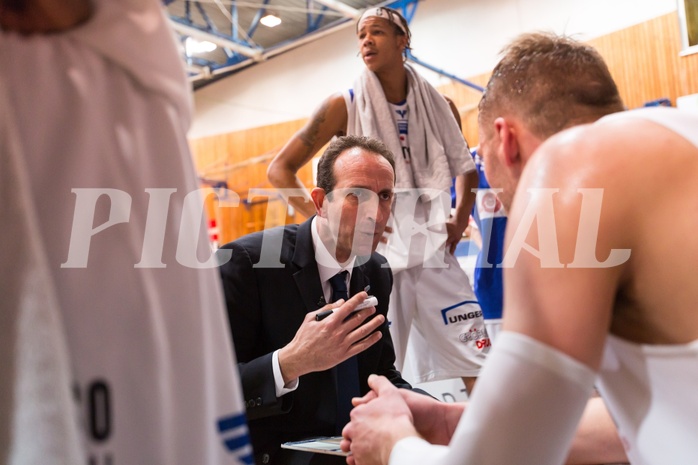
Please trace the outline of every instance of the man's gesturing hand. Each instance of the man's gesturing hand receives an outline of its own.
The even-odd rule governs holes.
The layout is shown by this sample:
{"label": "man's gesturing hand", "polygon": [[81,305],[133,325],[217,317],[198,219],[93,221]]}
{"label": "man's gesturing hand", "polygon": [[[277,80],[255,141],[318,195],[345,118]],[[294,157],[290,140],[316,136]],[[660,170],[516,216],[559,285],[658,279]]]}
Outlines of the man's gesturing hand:
{"label": "man's gesturing hand", "polygon": [[[376,311],[375,307],[370,307],[354,312],[356,306],[365,300],[368,296],[366,292],[360,292],[347,301],[340,301],[330,304],[315,312],[309,312],[291,342],[279,351],[279,363],[285,384],[305,374],[330,369],[348,358],[365,350],[380,340],[383,334],[376,330],[385,322],[383,314],[366,321]],[[315,320],[316,314],[332,308],[332,314],[320,321]]]}

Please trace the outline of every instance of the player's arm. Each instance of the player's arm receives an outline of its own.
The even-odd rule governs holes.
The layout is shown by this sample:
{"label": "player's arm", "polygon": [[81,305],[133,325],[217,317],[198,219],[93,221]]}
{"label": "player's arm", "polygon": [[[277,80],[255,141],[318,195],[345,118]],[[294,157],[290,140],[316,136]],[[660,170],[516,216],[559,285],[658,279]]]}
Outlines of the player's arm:
{"label": "player's arm", "polygon": [[566,462],[567,465],[627,463],[628,459],[614,423],[601,397],[593,397],[588,402],[581,420]]}
{"label": "player's arm", "polygon": [[[509,216],[506,251],[504,259],[505,299],[503,330],[479,381],[480,393],[476,389],[467,418],[474,425],[488,413],[491,426],[503,432],[498,439],[504,443],[521,439],[533,451],[531,463],[560,463],[569,452],[569,446],[574,444],[573,452],[578,458],[584,443],[573,443],[573,437],[581,438],[577,423],[584,410],[599,367],[618,294],[628,285],[632,263],[631,251],[637,247],[637,217],[641,215],[633,204],[637,199],[627,193],[635,190],[617,177],[618,169],[607,169],[614,158],[614,150],[620,150],[588,127],[579,127],[549,139],[537,150],[523,171]],[[509,385],[525,373],[527,386],[498,406],[507,414],[500,416],[490,413],[505,395],[495,387]],[[611,427],[592,430],[596,441],[602,435],[613,454],[622,453],[618,447],[616,432]],[[505,463],[507,457],[494,455],[492,463]],[[517,420],[528,415],[536,418],[534,422]]]}
{"label": "player's arm", "polygon": [[[456,192],[456,202],[454,215],[449,220],[447,226],[448,236],[447,243],[450,253],[454,253],[458,243],[460,242],[463,233],[468,225],[470,214],[475,203],[476,195],[475,190],[478,186],[478,175],[476,169],[469,172],[456,176],[455,184]],[[462,129],[462,127],[460,115],[453,101],[449,98],[444,96],[455,118],[459,128]]]}
{"label": "player's arm", "polygon": [[[617,265],[604,267],[593,264],[611,257],[615,260],[634,245],[626,239],[625,232],[633,226],[632,214],[627,214],[626,186],[618,187],[619,179],[608,179],[604,171],[606,152],[597,158],[599,147],[581,137],[568,134],[544,144],[528,163],[520,180],[507,227],[507,246],[504,261],[506,286],[503,330],[481,373],[470,403],[446,452],[415,440],[397,442],[391,453],[391,463],[455,463],[465,457],[478,464],[524,463],[553,465],[563,463],[568,455],[596,378],[617,292],[625,281],[629,265],[621,259]],[[605,188],[601,212],[579,189]],[[512,150],[508,166],[503,159],[497,163],[502,170],[521,170],[520,151]],[[429,460],[442,451],[443,459]],[[505,449],[496,444],[508,444]]]}
{"label": "player's arm", "polygon": [[309,162],[316,153],[335,136],[345,135],[347,124],[347,111],[343,96],[338,92],[326,99],[316,110],[304,127],[293,136],[270,163],[267,172],[268,177],[273,186],[280,189],[298,189],[302,196],[289,197],[288,201],[294,208],[308,218],[315,213],[315,208],[307,190],[297,175],[298,170],[304,165]]}
{"label": "player's arm", "polygon": [[470,171],[456,177],[455,181],[456,187],[456,204],[454,213],[447,224],[448,236],[447,243],[450,253],[454,253],[455,249],[462,237],[463,233],[468,226],[470,214],[475,203],[476,195],[475,189],[478,187],[478,176],[477,171]]}
{"label": "player's arm", "polygon": [[88,0],[0,0],[0,29],[17,32],[24,34],[43,33],[53,33],[68,30],[89,19],[92,11],[92,3]]}

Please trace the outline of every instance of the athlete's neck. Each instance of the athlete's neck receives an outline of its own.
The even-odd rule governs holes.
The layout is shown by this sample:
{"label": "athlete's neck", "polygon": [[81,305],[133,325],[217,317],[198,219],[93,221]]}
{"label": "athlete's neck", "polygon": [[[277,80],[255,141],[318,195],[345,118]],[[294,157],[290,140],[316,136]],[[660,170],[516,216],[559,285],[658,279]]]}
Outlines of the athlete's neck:
{"label": "athlete's neck", "polygon": [[406,99],[408,86],[407,74],[403,65],[400,66],[400,67],[390,71],[377,73],[376,74],[383,90],[386,98],[389,103],[398,104],[402,102]]}

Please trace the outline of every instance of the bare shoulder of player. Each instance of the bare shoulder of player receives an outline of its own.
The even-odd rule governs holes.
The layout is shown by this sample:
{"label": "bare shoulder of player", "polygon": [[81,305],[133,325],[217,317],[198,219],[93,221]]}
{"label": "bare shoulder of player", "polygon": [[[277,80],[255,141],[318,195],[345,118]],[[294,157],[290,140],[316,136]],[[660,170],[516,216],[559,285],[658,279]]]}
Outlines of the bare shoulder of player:
{"label": "bare shoulder of player", "polygon": [[[577,126],[552,136],[535,151],[525,168],[518,187],[515,203],[519,203],[515,215],[524,216],[531,203],[540,212],[550,211],[553,215],[560,242],[562,233],[570,228],[569,243],[576,244],[582,228],[589,228],[582,236],[599,236],[597,252],[601,255],[607,254],[610,249],[629,247],[625,235],[628,231],[636,230],[646,216],[647,206],[652,204],[654,195],[648,187],[653,184],[656,160],[639,163],[635,157],[643,150],[637,133],[620,131],[617,127],[597,123]],[[570,261],[577,250],[569,250],[570,257],[561,257]]]}
{"label": "bare shoulder of player", "polygon": [[316,109],[306,124],[297,132],[291,138],[270,163],[268,170],[269,179],[276,187],[291,187],[290,185],[286,185],[288,174],[296,172],[305,164],[326,144],[336,135],[342,135],[346,132],[347,110],[341,94],[334,94],[322,102]]}
{"label": "bare shoulder of player", "polygon": [[545,188],[564,187],[578,188],[607,181],[604,173],[608,172],[608,164],[617,162],[606,154],[612,150],[612,141],[604,134],[600,134],[597,126],[590,124],[573,127],[555,134],[543,142],[535,151],[528,162],[522,174],[520,187],[541,187]]}
{"label": "bare shoulder of player", "polygon": [[335,93],[324,100],[316,109],[308,122],[302,131],[302,136],[307,145],[314,145],[318,140],[323,141],[322,145],[328,142],[332,137],[345,135],[347,126],[347,110],[343,95],[340,93]]}
{"label": "bare shoulder of player", "polygon": [[648,121],[632,119],[610,119],[571,128],[552,136],[539,147],[526,169],[526,183],[536,183],[533,179],[528,180],[537,171],[545,179],[576,188],[586,187],[611,189],[618,188],[626,192],[647,188],[647,183],[656,175],[658,166],[657,153],[661,153],[663,144],[661,136],[665,129]]}

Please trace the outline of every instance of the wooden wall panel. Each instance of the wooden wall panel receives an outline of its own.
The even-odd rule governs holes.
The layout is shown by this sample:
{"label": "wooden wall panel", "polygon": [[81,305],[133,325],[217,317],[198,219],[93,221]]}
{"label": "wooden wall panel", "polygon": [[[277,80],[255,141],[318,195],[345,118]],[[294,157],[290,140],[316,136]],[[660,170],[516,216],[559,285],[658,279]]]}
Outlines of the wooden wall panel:
{"label": "wooden wall panel", "polygon": [[[240,198],[239,206],[230,206],[230,198],[217,200],[212,196],[208,197],[207,210],[216,220],[220,230],[220,243],[226,243],[245,234],[267,227],[304,220],[300,215],[288,216],[286,206],[279,200],[266,201],[262,198],[251,199],[251,204],[244,203],[251,188],[267,189],[271,187],[266,177],[266,171],[269,161],[288,140],[307,120],[303,119],[294,121],[194,140],[191,144],[198,173],[206,179],[224,181]],[[649,101],[666,97],[675,105],[677,96],[698,93],[698,54],[683,57],[679,56],[680,43],[678,18],[675,12],[590,41],[606,60],[628,109],[638,107]],[[454,81],[438,89],[453,100],[461,115],[463,132],[471,147],[478,145],[477,126],[477,105],[482,93]],[[313,186],[311,163],[302,168],[299,176],[306,186]],[[489,77],[490,72],[467,79],[484,87]]]}
{"label": "wooden wall panel", "polygon": [[[679,56],[681,40],[679,34],[679,21],[676,13],[671,13],[646,22],[588,41],[599,51],[606,61],[627,107],[636,109],[647,102],[662,98],[669,98],[674,106],[677,97],[698,92],[698,54],[689,55],[684,57]],[[459,83],[454,83],[439,87],[440,91],[453,99],[460,111],[463,122],[463,131],[471,147],[478,145],[477,128],[477,109],[472,106],[477,103],[481,94]],[[467,78],[472,82],[484,86],[491,73]]]}
{"label": "wooden wall panel", "polygon": [[[471,148],[476,146],[478,142],[477,129],[477,106],[480,100],[482,93],[479,91],[463,84],[453,81],[452,83],[437,87],[439,91],[453,100],[460,114],[461,120],[462,131],[468,143]],[[484,87],[489,79],[491,73],[487,73],[466,79],[473,83]]]}
{"label": "wooden wall panel", "polygon": [[[300,218],[287,217],[286,205],[273,195],[264,196],[264,192],[271,193],[271,184],[267,181],[266,170],[269,162],[295,132],[304,124],[306,120],[297,120],[288,122],[193,140],[190,142],[197,171],[205,186],[218,182],[225,182],[229,190],[235,194],[224,195],[222,190],[213,188],[219,195],[210,195],[206,198],[208,215],[214,218],[219,229],[219,243],[224,244],[243,235],[270,227],[300,220]],[[298,173],[305,185],[310,185],[312,180],[311,168],[309,164]],[[263,195],[248,199],[251,189],[261,190]]]}
{"label": "wooden wall panel", "polygon": [[597,48],[607,62],[627,107],[634,108],[641,106],[646,102],[661,98],[669,98],[674,106],[677,97],[698,92],[698,55],[679,56],[681,40],[679,33],[679,21],[676,13],[671,13],[632,27],[589,41],[591,45]]}

